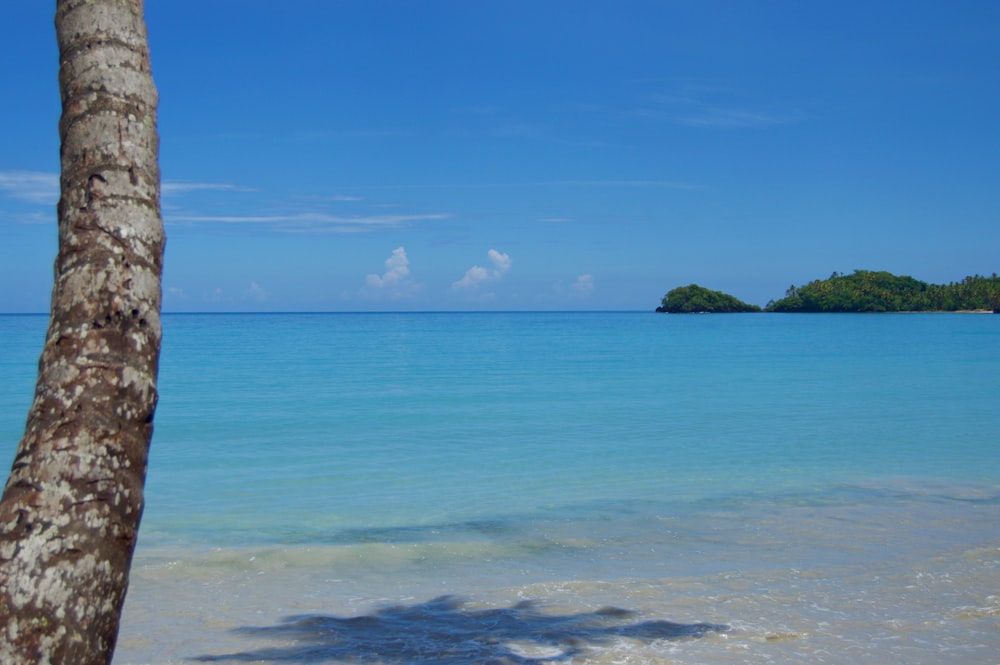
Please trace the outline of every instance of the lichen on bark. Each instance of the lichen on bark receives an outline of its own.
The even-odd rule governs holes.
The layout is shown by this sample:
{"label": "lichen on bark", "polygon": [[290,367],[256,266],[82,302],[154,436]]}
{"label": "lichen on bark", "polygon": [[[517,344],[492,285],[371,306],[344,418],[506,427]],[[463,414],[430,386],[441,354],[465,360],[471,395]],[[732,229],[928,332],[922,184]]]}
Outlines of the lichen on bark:
{"label": "lichen on bark", "polygon": [[50,322],[41,356],[35,396],[0,504],[0,662],[13,665],[32,663],[110,663],[143,506],[143,487],[157,396],[156,385],[160,343],[160,284],[164,239],[160,209],[156,92],[151,75],[142,0],[57,0],[56,23],[63,111],[59,127],[61,143],[61,195],[58,208],[59,250],[56,260]]}

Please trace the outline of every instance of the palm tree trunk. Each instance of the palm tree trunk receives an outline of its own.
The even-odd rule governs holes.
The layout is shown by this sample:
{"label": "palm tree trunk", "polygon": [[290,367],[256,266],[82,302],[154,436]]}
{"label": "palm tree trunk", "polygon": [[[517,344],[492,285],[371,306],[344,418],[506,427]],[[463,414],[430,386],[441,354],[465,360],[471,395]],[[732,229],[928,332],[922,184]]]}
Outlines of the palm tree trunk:
{"label": "palm tree trunk", "polygon": [[160,210],[156,94],[151,74],[142,0],[58,0],[55,23],[60,55],[61,122],[61,196],[58,208],[59,244],[49,326],[40,361],[35,396],[0,504],[0,661],[6,665],[43,663],[85,665],[111,662],[143,505],[143,487],[157,395],[156,382],[160,343],[160,280],[164,240]]}

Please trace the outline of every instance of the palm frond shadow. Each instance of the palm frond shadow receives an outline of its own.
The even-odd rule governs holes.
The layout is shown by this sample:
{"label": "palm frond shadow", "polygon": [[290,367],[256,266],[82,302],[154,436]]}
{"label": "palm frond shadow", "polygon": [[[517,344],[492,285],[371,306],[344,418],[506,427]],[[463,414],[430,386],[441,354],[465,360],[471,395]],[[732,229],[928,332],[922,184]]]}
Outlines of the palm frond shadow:
{"label": "palm frond shadow", "polygon": [[359,665],[397,665],[417,663],[428,665],[526,665],[564,661],[583,654],[589,647],[607,644],[616,639],[629,638],[646,642],[697,638],[729,630],[728,626],[704,623],[688,624],[657,620],[635,622],[636,612],[617,608],[608,608],[576,614],[545,614],[535,602],[527,601],[506,608],[490,609],[472,609],[454,596],[443,596],[423,603],[386,607],[369,615],[345,618],[319,615],[292,616],[275,626],[241,628],[238,632],[252,637],[273,639],[287,645],[229,654],[199,656],[196,660],[207,662],[343,663]]}

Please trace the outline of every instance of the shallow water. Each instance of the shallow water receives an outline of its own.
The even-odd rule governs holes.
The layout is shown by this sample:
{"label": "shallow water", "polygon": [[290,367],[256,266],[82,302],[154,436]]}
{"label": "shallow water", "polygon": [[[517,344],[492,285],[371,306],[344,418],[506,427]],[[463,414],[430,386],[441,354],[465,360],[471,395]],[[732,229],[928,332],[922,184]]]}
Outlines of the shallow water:
{"label": "shallow water", "polygon": [[[298,663],[984,663],[1000,663],[1000,381],[1000,317],[965,315],[796,316],[792,315],[669,316],[640,313],[483,314],[168,315],[144,522],[115,663],[163,665],[195,661]],[[10,378],[0,390],[0,430],[17,440],[29,399],[44,318],[0,317],[0,368]]]}
{"label": "shallow water", "polygon": [[845,487],[829,496],[722,502],[671,510],[666,506],[620,507],[582,516],[431,528],[431,533],[371,533],[350,544],[265,546],[146,552],[138,560],[117,662],[179,663],[189,658],[243,662],[479,663],[489,662],[660,663],[942,663],[995,663],[1000,643],[1000,543],[1000,496],[995,486],[943,486],[896,479],[879,488]]}

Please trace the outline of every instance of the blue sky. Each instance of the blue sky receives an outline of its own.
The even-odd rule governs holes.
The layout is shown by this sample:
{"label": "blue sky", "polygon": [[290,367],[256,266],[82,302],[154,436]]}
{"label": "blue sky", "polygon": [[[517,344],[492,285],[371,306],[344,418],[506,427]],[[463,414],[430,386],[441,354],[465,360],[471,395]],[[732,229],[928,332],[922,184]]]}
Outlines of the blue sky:
{"label": "blue sky", "polygon": [[[986,1],[619,0],[425,0],[148,0],[146,9],[160,109],[163,210],[168,237],[164,289],[165,311],[323,311],[515,309],[653,309],[668,289],[695,282],[761,305],[790,286],[856,269],[883,269],[939,284],[1000,270],[1000,2]],[[59,101],[52,1],[30,0],[0,6],[0,312],[47,312],[56,236]]]}

